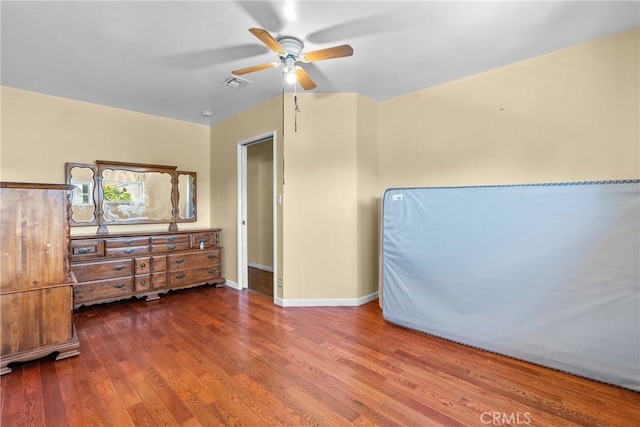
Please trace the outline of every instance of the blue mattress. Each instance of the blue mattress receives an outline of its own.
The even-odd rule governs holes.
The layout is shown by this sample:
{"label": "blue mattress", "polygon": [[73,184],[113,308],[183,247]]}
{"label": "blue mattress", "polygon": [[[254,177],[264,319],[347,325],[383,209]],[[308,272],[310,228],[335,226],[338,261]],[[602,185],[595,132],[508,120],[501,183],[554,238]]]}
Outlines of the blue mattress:
{"label": "blue mattress", "polygon": [[382,305],[384,318],[392,323],[454,341],[640,392],[640,180],[523,185],[435,188],[392,188],[385,191],[383,198],[382,238]]}

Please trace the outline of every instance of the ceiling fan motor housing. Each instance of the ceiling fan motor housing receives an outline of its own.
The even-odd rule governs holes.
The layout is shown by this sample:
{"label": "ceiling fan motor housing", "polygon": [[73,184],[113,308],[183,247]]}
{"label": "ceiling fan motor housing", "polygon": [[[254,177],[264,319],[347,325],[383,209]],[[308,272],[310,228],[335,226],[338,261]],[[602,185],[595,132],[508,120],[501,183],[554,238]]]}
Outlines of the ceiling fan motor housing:
{"label": "ceiling fan motor housing", "polygon": [[285,36],[281,36],[276,39],[280,44],[287,52],[284,58],[291,56],[296,60],[298,59],[301,52],[304,46],[304,44],[302,40],[296,37],[287,35]]}

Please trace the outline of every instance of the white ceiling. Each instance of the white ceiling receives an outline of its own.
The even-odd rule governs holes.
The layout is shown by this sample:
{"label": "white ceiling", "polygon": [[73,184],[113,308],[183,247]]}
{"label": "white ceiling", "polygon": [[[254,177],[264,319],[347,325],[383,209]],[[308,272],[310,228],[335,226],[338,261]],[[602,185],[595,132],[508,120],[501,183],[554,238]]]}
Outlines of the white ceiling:
{"label": "white ceiling", "polygon": [[[282,93],[281,67],[244,75],[253,83],[242,89],[233,89],[222,84],[232,70],[274,61],[278,58],[247,30],[252,27],[265,28],[275,36],[289,34],[304,39],[306,52],[347,43],[354,48],[354,56],[303,65],[319,86],[313,92],[356,92],[380,101],[635,27],[640,25],[639,1],[612,2],[550,1],[539,2],[369,1],[146,1],[49,1],[39,2],[2,0],[1,5],[1,81],[2,85],[203,124],[213,124]],[[202,117],[201,110],[210,110],[213,117]]]}

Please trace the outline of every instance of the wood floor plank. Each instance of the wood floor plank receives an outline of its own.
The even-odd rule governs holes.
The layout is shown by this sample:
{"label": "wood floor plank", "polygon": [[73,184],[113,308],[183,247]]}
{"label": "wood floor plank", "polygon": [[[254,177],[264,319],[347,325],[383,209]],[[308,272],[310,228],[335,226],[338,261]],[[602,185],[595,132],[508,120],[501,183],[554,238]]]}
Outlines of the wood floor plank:
{"label": "wood floor plank", "polygon": [[196,416],[190,410],[185,402],[180,399],[178,395],[165,380],[156,370],[154,367],[141,367],[141,372],[148,383],[149,383],[159,399],[171,414],[174,419],[180,423],[188,421],[194,418]]}
{"label": "wood floor plank", "polygon": [[129,417],[133,423],[137,427],[152,427],[157,425],[158,421],[153,416],[151,412],[143,402],[139,402],[127,407],[127,412]]}
{"label": "wood floor plank", "polygon": [[43,391],[40,364],[35,364],[31,363],[28,365],[34,368],[25,371],[23,376],[24,384],[22,391],[23,404],[18,413],[16,414],[19,421],[17,425],[44,425],[46,412],[44,409]]}
{"label": "wood floor plank", "polygon": [[[179,425],[173,413],[165,406],[160,398],[152,387],[147,381],[138,367],[127,361],[122,361],[123,371],[126,372],[130,382],[135,389],[141,400],[136,406],[143,405],[150,419],[154,420],[155,425]],[[142,409],[136,408],[135,416],[139,415]],[[132,413],[131,418],[137,425],[137,420]],[[131,407],[128,408],[131,414]]]}
{"label": "wood floor plank", "polygon": [[48,420],[52,420],[51,426],[56,427],[62,427],[66,426],[66,421],[69,417],[66,411],[66,407],[62,396],[61,387],[61,382],[59,381],[55,363],[43,363],[41,366],[41,373],[42,393],[44,401],[44,418]]}
{"label": "wood floor plank", "polygon": [[5,375],[2,377],[2,381],[0,389],[0,410],[2,414],[16,414],[22,409],[22,397],[24,384],[23,377],[23,370],[21,369],[16,370],[14,369],[10,375]]}
{"label": "wood floor plank", "polygon": [[[68,421],[70,425],[89,425],[83,415],[79,400],[75,398],[77,384],[74,380],[73,369],[72,363],[74,358],[68,358],[52,364],[55,368],[56,372],[56,380],[59,384],[62,400],[66,413],[66,421]],[[60,420],[65,422],[65,419]]]}
{"label": "wood floor plank", "polygon": [[86,344],[83,350],[82,357],[77,357],[66,359],[71,365],[71,371],[61,371],[58,375],[59,381],[72,385],[62,388],[67,407],[72,404],[75,409],[67,412],[69,417],[74,416],[68,420],[70,425],[82,425],[101,426],[110,424],[110,419],[102,417],[106,410],[103,406],[102,400],[97,394],[95,386],[91,380],[91,373],[99,369],[101,365],[94,353],[91,340],[85,340]]}
{"label": "wood floor plank", "polygon": [[269,297],[273,297],[273,273],[265,270],[252,267],[248,267],[248,288],[253,291],[260,293]]}
{"label": "wood floor plank", "polygon": [[1,426],[208,426],[399,426],[406,427],[466,425],[473,426],[494,425],[492,416],[501,417],[500,425],[516,425],[519,420],[535,426],[632,426],[640,419],[640,393],[611,386],[422,334],[387,323],[376,301],[358,307],[286,308],[275,306],[271,298],[252,291],[238,291],[228,288],[203,287],[168,294],[153,302],[134,300],[83,308],[75,313],[81,355],[56,362],[49,358],[23,364],[0,379]]}
{"label": "wood floor plank", "polygon": [[[410,425],[416,423],[420,417],[424,417],[426,412],[432,412],[431,415],[440,418],[441,414],[437,411],[426,410],[422,412],[409,405],[394,405],[394,401],[385,399],[381,394],[373,393],[366,383],[367,380],[379,385],[384,378],[380,376],[373,377],[361,374],[358,369],[354,369],[352,365],[344,365],[343,369],[336,368],[337,364],[320,352],[315,358],[316,351],[310,349],[305,349],[299,355],[299,362],[295,366],[302,372],[304,376],[312,378],[314,382],[324,387],[325,393],[335,389],[345,390],[344,394],[337,397],[348,402],[354,394],[358,396],[358,403],[362,405],[363,409],[369,411],[361,413],[369,420],[373,420],[379,425]],[[456,425],[455,420],[449,419],[449,425]]]}
{"label": "wood floor plank", "polygon": [[[319,400],[316,394],[299,384],[295,384],[286,389],[286,394],[289,403],[295,406],[301,416],[301,422],[305,425],[332,426],[348,426],[353,424],[359,419],[366,419],[362,414],[352,421],[346,419],[332,407],[330,402],[324,400]],[[390,427],[394,424],[388,424]]]}
{"label": "wood floor plank", "polygon": [[[345,382],[368,394],[378,401],[384,402],[389,405],[391,409],[405,416],[407,415],[406,407],[411,405],[410,398],[419,403],[425,396],[429,396],[431,401],[439,403],[435,405],[443,414],[461,422],[478,419],[479,414],[457,401],[457,396],[446,395],[435,390],[439,384],[435,382],[427,389],[406,377],[394,367],[388,372],[381,365],[376,369],[367,362],[362,364],[363,360],[355,357],[351,354],[328,345],[326,349],[334,355],[334,363],[344,364],[353,370],[352,374],[343,376]],[[375,375],[371,375],[367,371],[375,369]],[[389,395],[393,395],[395,399],[386,399]],[[352,363],[345,363],[345,359],[349,359]],[[362,366],[367,366],[363,374]],[[450,385],[446,390],[451,392]]]}
{"label": "wood floor plank", "polygon": [[285,402],[280,396],[284,395],[286,391],[279,387],[271,387],[268,390],[264,385],[264,378],[260,376],[244,374],[237,375],[234,379],[256,403],[254,410],[259,410],[260,407],[268,408],[271,415],[267,419],[275,424],[282,425],[296,425],[301,423],[305,415],[296,407],[292,407],[289,401]]}

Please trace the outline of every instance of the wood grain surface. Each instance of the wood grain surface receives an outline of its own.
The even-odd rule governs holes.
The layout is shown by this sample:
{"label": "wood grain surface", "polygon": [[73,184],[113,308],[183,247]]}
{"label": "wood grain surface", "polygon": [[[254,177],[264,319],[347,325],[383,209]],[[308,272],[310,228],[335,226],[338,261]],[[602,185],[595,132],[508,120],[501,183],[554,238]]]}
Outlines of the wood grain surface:
{"label": "wood grain surface", "polygon": [[237,291],[230,288],[207,287],[173,292],[153,302],[130,300],[79,309],[74,316],[81,345],[81,355],[66,360],[29,362],[1,378],[1,426],[300,426],[462,426],[505,425],[565,426],[634,426],[640,418],[640,394],[457,344],[388,324],[383,318],[377,300],[357,308],[282,308],[274,305],[271,298],[252,291]]}

